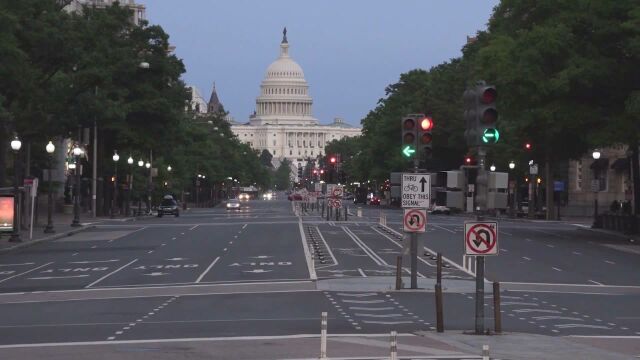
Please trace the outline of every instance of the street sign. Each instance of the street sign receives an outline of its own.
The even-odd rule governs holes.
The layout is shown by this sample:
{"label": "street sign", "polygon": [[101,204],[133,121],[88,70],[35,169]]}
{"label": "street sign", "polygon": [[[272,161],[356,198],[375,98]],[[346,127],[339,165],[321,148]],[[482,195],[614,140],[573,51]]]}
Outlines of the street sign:
{"label": "street sign", "polygon": [[319,192],[318,193],[322,191],[322,184],[320,183],[316,183],[314,184],[315,188],[315,192]]}
{"label": "street sign", "polygon": [[464,234],[465,252],[466,255],[474,256],[497,255],[498,253],[498,229],[497,222],[482,222],[466,221],[464,224],[465,230]]}
{"label": "street sign", "polygon": [[402,192],[401,198],[403,208],[429,208],[430,206],[431,191],[430,176],[429,174],[425,174],[403,173],[402,180],[402,184],[401,188]]}
{"label": "street sign", "polygon": [[341,208],[342,206],[342,199],[330,198],[327,201],[328,207],[335,208]]}
{"label": "street sign", "polygon": [[427,215],[426,209],[419,208],[414,208],[412,209],[404,209],[403,225],[403,229],[405,232],[412,233],[425,232],[426,227]]}
{"label": "street sign", "polygon": [[533,175],[537,175],[538,173],[538,164],[533,164],[531,165],[530,166],[530,174]]}
{"label": "street sign", "polygon": [[341,186],[335,186],[332,190],[331,195],[332,197],[341,199],[343,195],[343,187]]}

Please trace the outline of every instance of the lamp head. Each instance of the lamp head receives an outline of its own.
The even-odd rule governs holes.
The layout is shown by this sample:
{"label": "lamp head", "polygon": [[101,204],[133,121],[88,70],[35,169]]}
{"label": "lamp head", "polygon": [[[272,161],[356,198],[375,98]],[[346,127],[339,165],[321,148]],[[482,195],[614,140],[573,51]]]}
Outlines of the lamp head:
{"label": "lamp head", "polygon": [[117,152],[118,151],[114,151],[114,156],[113,154],[112,158],[114,162],[118,162],[120,157],[119,156]]}
{"label": "lamp head", "polygon": [[127,159],[127,163],[130,165],[133,164],[134,161],[132,157],[131,156]]}
{"label": "lamp head", "polygon": [[49,141],[47,145],[46,144],[46,149],[47,153],[52,154],[55,150],[55,145],[51,142],[53,141]]}

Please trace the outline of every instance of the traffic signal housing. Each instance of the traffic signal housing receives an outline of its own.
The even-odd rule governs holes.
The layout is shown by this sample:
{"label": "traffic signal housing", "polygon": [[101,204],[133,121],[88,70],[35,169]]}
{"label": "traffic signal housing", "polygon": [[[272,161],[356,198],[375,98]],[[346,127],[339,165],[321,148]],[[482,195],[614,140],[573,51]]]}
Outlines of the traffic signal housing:
{"label": "traffic signal housing", "polygon": [[401,119],[402,150],[403,156],[407,158],[411,158],[415,156],[416,151],[417,147],[418,129],[418,120],[422,117],[420,116],[408,115]]}
{"label": "traffic signal housing", "polygon": [[433,141],[432,130],[434,126],[433,118],[426,116],[419,119],[418,124],[418,131],[419,135],[418,137],[419,149],[427,160],[432,157],[432,139]]}
{"label": "traffic signal housing", "polygon": [[497,92],[495,86],[487,85],[483,82],[480,82],[476,85],[466,90],[463,95],[464,111],[464,117],[466,125],[465,136],[468,146],[486,146],[496,144],[500,137],[496,124],[498,117],[498,112],[496,106]]}

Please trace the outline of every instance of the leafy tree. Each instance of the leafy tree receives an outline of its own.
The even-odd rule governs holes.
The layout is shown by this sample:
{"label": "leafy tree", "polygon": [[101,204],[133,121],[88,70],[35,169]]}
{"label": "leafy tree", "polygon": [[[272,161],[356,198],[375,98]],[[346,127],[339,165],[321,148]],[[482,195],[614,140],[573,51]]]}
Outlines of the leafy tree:
{"label": "leafy tree", "polygon": [[279,166],[276,170],[274,174],[274,184],[278,190],[285,190],[291,188],[291,164],[288,159],[283,159]]}
{"label": "leafy tree", "polygon": [[273,168],[272,160],[273,156],[267,149],[265,149],[261,152],[260,157],[260,161],[262,165],[268,168]]}

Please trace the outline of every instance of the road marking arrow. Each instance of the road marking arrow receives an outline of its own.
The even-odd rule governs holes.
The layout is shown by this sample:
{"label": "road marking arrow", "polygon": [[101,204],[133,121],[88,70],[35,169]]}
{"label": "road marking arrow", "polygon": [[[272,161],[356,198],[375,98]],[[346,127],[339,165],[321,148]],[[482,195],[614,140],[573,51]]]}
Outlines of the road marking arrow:
{"label": "road marking arrow", "polygon": [[40,277],[27,278],[30,280],[40,280],[57,279],[74,278],[78,278],[90,276],[87,274],[83,274],[81,275],[61,276]]}
{"label": "road marking arrow", "polygon": [[116,262],[120,260],[116,259],[112,259],[110,260],[104,260],[86,261],[82,261],[68,262],[69,263],[76,264],[80,264],[97,263],[101,263]]}
{"label": "road marking arrow", "polygon": [[244,271],[242,272],[253,273],[263,273],[270,272],[273,270],[256,269],[248,271]]}

